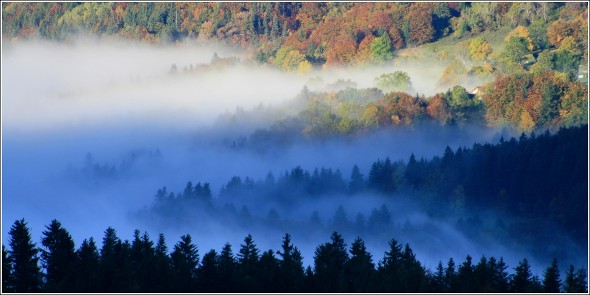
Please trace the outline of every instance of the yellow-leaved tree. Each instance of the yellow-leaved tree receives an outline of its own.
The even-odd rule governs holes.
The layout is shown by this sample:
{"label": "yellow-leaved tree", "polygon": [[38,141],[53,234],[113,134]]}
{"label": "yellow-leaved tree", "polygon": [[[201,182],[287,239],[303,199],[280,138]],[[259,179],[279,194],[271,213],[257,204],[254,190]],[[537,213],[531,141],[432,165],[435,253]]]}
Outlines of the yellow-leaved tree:
{"label": "yellow-leaved tree", "polygon": [[306,60],[302,60],[298,65],[297,69],[298,73],[302,74],[306,74],[312,71],[312,66],[310,62]]}
{"label": "yellow-leaved tree", "polygon": [[493,50],[490,44],[485,39],[481,37],[477,37],[472,40],[469,44],[469,48],[470,54],[472,59],[476,61],[487,61],[487,58],[492,54]]}
{"label": "yellow-leaved tree", "polygon": [[528,132],[532,131],[534,128],[536,123],[530,114],[527,110],[523,110],[520,117],[520,126],[521,130]]}
{"label": "yellow-leaved tree", "polygon": [[524,38],[527,42],[527,48],[532,51],[534,48],[533,42],[530,36],[530,34],[527,28],[523,26],[519,26],[507,34],[504,41],[507,42],[509,41],[511,37],[522,38]]}
{"label": "yellow-leaved tree", "polygon": [[305,61],[305,56],[297,50],[290,50],[286,55],[283,60],[281,65],[283,69],[289,71],[297,69],[297,71],[301,62]]}

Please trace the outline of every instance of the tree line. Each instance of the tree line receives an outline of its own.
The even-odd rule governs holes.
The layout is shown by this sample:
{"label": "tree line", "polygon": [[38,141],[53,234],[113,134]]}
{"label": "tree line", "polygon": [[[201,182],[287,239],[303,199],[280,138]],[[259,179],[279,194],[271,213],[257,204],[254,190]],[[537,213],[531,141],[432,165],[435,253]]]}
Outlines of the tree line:
{"label": "tree line", "polygon": [[[583,3],[347,3],[211,3],[14,3],[2,5],[3,37],[24,38],[40,37],[60,40],[73,33],[87,32],[100,35],[115,35],[130,39],[174,41],[183,38],[214,39],[252,49],[253,59],[289,71],[310,72],[314,65],[379,63],[392,60],[398,50],[431,42],[446,36],[455,36],[457,42],[451,49],[431,51],[447,66],[437,84],[442,87],[471,84],[469,80],[490,82],[480,89],[479,100],[470,100],[467,92],[453,87],[452,93],[441,93],[429,98],[417,96],[408,83],[399,83],[409,78],[394,72],[381,77],[376,84],[385,93],[380,100],[363,105],[348,103],[331,108],[322,100],[314,99],[302,114],[303,125],[300,131],[306,135],[321,136],[336,134],[349,134],[381,127],[412,126],[426,118],[433,119],[442,125],[457,123],[476,123],[485,111],[485,123],[491,126],[509,126],[525,132],[587,123],[587,79],[578,67],[587,63],[587,4]],[[477,35],[485,30],[494,31],[502,27],[511,29],[497,53],[493,51],[492,41]],[[212,63],[233,64],[237,58],[214,58]],[[470,41],[459,38],[477,36]]]}
{"label": "tree line", "polygon": [[[583,28],[587,26],[587,4],[581,3],[438,3],[328,3],[320,2],[304,3],[152,3],[6,3],[2,5],[3,34],[12,38],[26,38],[37,37],[62,40],[70,34],[86,33],[127,38],[152,42],[169,42],[185,38],[214,39],[243,47],[256,49],[255,58],[262,62],[273,63],[287,70],[299,70],[309,68],[311,64],[345,64],[369,62],[380,62],[393,59],[395,51],[435,41],[447,36],[458,38],[475,36],[484,31],[493,31],[503,27],[530,27],[532,32],[530,43],[541,49],[540,43],[557,47],[569,36],[567,43],[585,48],[587,41]],[[520,46],[522,35],[517,35],[512,46],[519,53],[527,53],[525,47]],[[508,55],[509,63],[515,62]]]}
{"label": "tree line", "polygon": [[548,292],[587,292],[586,271],[570,265],[563,279],[556,259],[543,272],[542,277],[532,274],[531,267],[526,258],[522,259],[511,273],[502,258],[482,256],[476,264],[469,254],[462,263],[457,265],[451,257],[445,265],[440,260],[435,270],[426,269],[417,259],[410,246],[391,239],[382,259],[375,263],[362,238],[356,238],[348,248],[339,232],[333,232],[329,241],[316,247],[312,266],[304,267],[301,253],[293,243],[288,233],[284,235],[279,251],[268,250],[261,252],[251,235],[246,236],[235,255],[231,244],[226,243],[219,252],[212,249],[200,256],[199,249],[189,234],[183,235],[170,251],[162,233],[154,243],[147,233],[142,234],[136,229],[132,241],[119,239],[114,228],[110,227],[105,231],[100,250],[93,238],[85,239],[77,249],[68,231],[56,219],[46,226],[39,247],[33,242],[27,222],[22,219],[15,221],[9,232],[9,250],[2,246],[2,292],[236,292]]}
{"label": "tree line", "polygon": [[[251,123],[258,115],[273,122],[270,126],[257,129],[244,139],[238,147],[249,144],[253,147],[261,150],[301,138],[310,139],[321,139],[346,136],[351,137],[382,130],[417,129],[426,126],[430,128],[475,126],[499,128],[505,128],[518,132],[542,132],[547,129],[555,131],[562,127],[580,126],[588,122],[588,90],[587,85],[575,81],[556,71],[546,69],[537,73],[521,72],[504,75],[498,75],[496,80],[479,88],[477,95],[462,86],[452,86],[446,91],[429,96],[406,93],[406,87],[412,87],[409,78],[405,80],[395,75],[408,77],[406,73],[398,71],[376,78],[376,86],[382,83],[381,88],[390,90],[386,92],[378,87],[358,89],[353,81],[338,80],[334,84],[341,83],[340,89],[310,91],[306,85],[294,99],[294,103],[291,109],[298,111],[297,115],[289,117],[272,117],[268,115],[269,109],[257,108],[247,111],[240,109],[233,114],[220,117],[220,123],[238,125]],[[396,88],[400,83],[406,85],[401,88]],[[276,113],[284,111],[274,107]]]}
{"label": "tree line", "polygon": [[[528,244],[535,244],[545,238],[544,227],[539,228],[538,223],[555,225],[579,243],[585,243],[587,236],[587,152],[587,125],[562,129],[553,134],[546,132],[538,135],[534,133],[507,140],[503,138],[496,144],[474,144],[471,148],[460,147],[455,150],[447,147],[443,153],[430,159],[418,159],[412,154],[407,161],[400,160],[380,159],[372,163],[369,172],[365,176],[355,164],[349,178],[345,179],[340,171],[322,167],[309,171],[299,166],[285,171],[276,177],[270,171],[265,179],[256,180],[248,177],[233,176],[220,190],[218,196],[214,199],[208,183],[194,185],[190,181],[180,193],[169,192],[165,186],[157,191],[149,216],[159,216],[172,222],[180,216],[193,216],[198,212],[226,220],[240,220],[239,225],[251,217],[247,207],[251,204],[273,203],[288,207],[298,203],[335,195],[345,199],[349,196],[373,193],[394,199],[399,195],[409,195],[427,211],[443,216],[484,208],[507,214],[519,220],[513,227],[529,234],[517,236]],[[386,208],[376,208],[368,220],[384,220],[381,216],[389,215]],[[342,220],[341,225],[352,224],[345,217],[343,210],[337,210],[333,220]],[[270,210],[267,220],[281,220],[277,211]],[[238,213],[232,204],[245,204]],[[373,223],[388,225],[389,221]]]}

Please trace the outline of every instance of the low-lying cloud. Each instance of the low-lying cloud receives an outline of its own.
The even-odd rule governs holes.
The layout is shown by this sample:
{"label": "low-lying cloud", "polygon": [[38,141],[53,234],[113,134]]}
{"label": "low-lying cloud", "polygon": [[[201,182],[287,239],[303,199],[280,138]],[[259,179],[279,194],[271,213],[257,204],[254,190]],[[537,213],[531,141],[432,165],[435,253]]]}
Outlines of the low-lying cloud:
{"label": "low-lying cloud", "polygon": [[[3,106],[11,111],[4,112],[4,122],[7,126],[36,131],[52,128],[73,128],[77,126],[110,124],[116,126],[122,124],[152,122],[179,127],[210,123],[224,110],[233,111],[236,106],[250,107],[260,103],[268,104],[281,102],[293,96],[303,87],[305,80],[294,74],[287,74],[270,68],[237,66],[190,75],[181,73],[183,67],[208,63],[216,52],[220,56],[236,56],[236,52],[218,47],[190,44],[157,47],[123,43],[100,43],[96,42],[67,44],[37,41],[6,45],[3,52]],[[174,64],[180,72],[175,75],[169,72]]]}
{"label": "low-lying cloud", "polygon": [[[276,176],[296,166],[309,170],[319,167],[339,169],[345,179],[349,179],[352,166],[357,164],[366,178],[372,162],[378,159],[407,160],[412,152],[418,158],[440,155],[446,147],[470,146],[474,142],[490,142],[498,139],[496,130],[472,128],[442,132],[427,129],[386,131],[342,139],[298,141],[266,151],[233,148],[228,142],[235,140],[236,131],[215,125],[219,116],[240,106],[248,110],[259,105],[281,106],[295,97],[311,78],[319,77],[328,84],[340,79],[353,79],[359,87],[373,87],[373,79],[382,73],[405,69],[410,74],[415,89],[427,95],[434,94],[439,68],[427,67],[388,68],[368,67],[320,71],[304,75],[282,72],[267,66],[249,63],[190,72],[183,69],[209,63],[215,52],[221,57],[236,56],[245,60],[242,52],[217,46],[184,43],[174,46],[151,46],[116,41],[110,42],[86,40],[69,44],[34,41],[4,44],[2,59],[2,241],[7,244],[9,227],[15,219],[25,218],[29,223],[34,241],[38,241],[46,224],[56,217],[71,232],[78,245],[84,239],[92,236],[99,242],[107,226],[114,226],[122,238],[129,239],[134,229],[147,230],[154,239],[163,227],[152,226],[130,216],[139,210],[150,206],[157,190],[165,186],[171,191],[180,192],[188,182],[210,182],[215,197],[233,175],[263,180],[269,171]],[[447,260],[451,255],[461,262],[468,253],[477,259],[479,255],[512,257],[510,266],[527,253],[501,247],[499,241],[484,249],[456,230],[452,221],[439,223],[410,204],[401,204],[371,196],[340,201],[335,197],[313,203],[307,203],[292,210],[290,218],[308,221],[313,210],[330,217],[338,204],[344,205],[351,221],[360,210],[366,215],[371,209],[385,203],[393,210],[399,242],[410,243],[419,258],[433,268],[438,259]],[[283,232],[259,226],[248,231],[211,222],[200,228],[207,230],[190,232],[202,253],[212,248],[218,249],[228,240],[236,249],[250,231],[261,249],[278,248]],[[311,264],[314,247],[328,240],[330,236],[324,232],[308,236],[295,232],[292,240],[303,252],[306,264]],[[382,256],[389,238],[372,240],[367,246],[377,262]],[[83,172],[88,153],[93,162],[106,169],[105,175]],[[168,228],[166,234],[170,247],[183,232]],[[403,225],[407,220],[418,232],[411,236],[403,232]],[[268,209],[262,204],[249,204],[249,208],[263,207],[262,215]],[[246,139],[252,130],[239,130]],[[356,237],[344,235],[349,244]],[[172,64],[177,66],[177,73],[171,73]]]}

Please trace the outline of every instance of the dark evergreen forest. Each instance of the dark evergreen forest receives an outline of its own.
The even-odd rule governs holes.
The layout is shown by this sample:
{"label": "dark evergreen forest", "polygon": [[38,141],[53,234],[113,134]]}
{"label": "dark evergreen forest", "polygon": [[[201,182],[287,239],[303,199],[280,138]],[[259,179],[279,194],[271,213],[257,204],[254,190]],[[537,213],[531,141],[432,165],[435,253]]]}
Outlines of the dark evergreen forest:
{"label": "dark evergreen forest", "polygon": [[154,241],[146,234],[136,230],[132,241],[119,239],[114,228],[110,227],[105,231],[100,250],[93,238],[86,239],[76,248],[73,239],[59,221],[54,220],[44,229],[40,247],[32,241],[27,222],[23,219],[15,221],[10,231],[10,249],[2,248],[2,292],[250,292],[587,292],[586,271],[570,265],[562,280],[558,261],[554,260],[540,275],[532,273],[530,263],[524,258],[512,269],[500,258],[482,256],[476,263],[468,254],[463,262],[455,262],[451,257],[445,264],[441,260],[435,270],[425,269],[415,256],[410,246],[392,238],[389,242],[390,247],[376,264],[372,254],[368,252],[362,239],[357,237],[348,247],[341,234],[333,232],[329,241],[316,247],[312,266],[303,266],[301,253],[294,244],[289,234],[285,234],[279,251],[260,251],[251,235],[246,236],[235,253],[231,244],[226,243],[219,252],[214,249],[202,253],[189,234],[181,236],[179,241],[169,250],[163,233]]}
{"label": "dark evergreen forest", "polygon": [[[341,205],[331,225],[334,230],[329,241],[316,247],[312,265],[304,266],[302,255],[286,233],[279,252],[259,250],[252,236],[248,235],[235,254],[230,243],[204,253],[188,233],[169,250],[163,233],[154,242],[149,235],[136,230],[131,241],[120,239],[112,226],[105,230],[101,249],[93,238],[86,239],[77,248],[68,231],[56,219],[47,225],[38,247],[33,241],[25,220],[16,220],[10,231],[9,248],[3,247],[3,292],[309,292],[587,292],[586,269],[569,265],[564,279],[556,258],[542,274],[533,274],[528,260],[524,258],[512,269],[501,258],[481,256],[477,262],[469,255],[461,262],[441,257],[436,269],[427,269],[416,257],[410,246],[390,237],[389,248],[378,261],[368,250],[360,236],[347,246],[340,231],[351,232]],[[231,211],[233,201],[273,201],[292,205],[304,198],[319,199],[328,194],[335,194],[343,198],[370,192],[393,198],[402,193],[411,195],[427,209],[446,213],[467,209],[491,208],[513,218],[508,224],[498,225],[525,243],[556,244],[547,236],[553,230],[565,233],[577,243],[584,244],[587,237],[587,150],[579,148],[587,145],[588,131],[586,126],[563,128],[554,134],[526,135],[492,144],[475,144],[470,148],[446,149],[441,157],[417,160],[413,155],[406,161],[376,160],[365,178],[355,165],[347,182],[339,171],[327,168],[315,169],[312,173],[297,166],[276,178],[271,174],[264,180],[234,177],[221,189],[218,197],[214,197],[208,183],[188,183],[182,193],[168,193],[165,187],[157,191],[154,204],[138,215],[175,223],[202,212],[246,226],[250,225],[243,212]],[[379,232],[390,226],[391,218],[387,206],[373,210],[366,223],[355,224],[357,233]],[[266,219],[280,225],[281,218],[275,209]],[[479,222],[476,218],[464,221],[465,226]]]}
{"label": "dark evergreen forest", "polygon": [[[497,144],[474,144],[471,148],[463,147],[453,150],[447,147],[442,155],[427,159],[418,159],[412,154],[407,161],[387,159],[374,161],[366,178],[354,165],[349,179],[345,180],[340,171],[327,168],[320,168],[309,171],[296,167],[276,177],[270,172],[265,179],[256,180],[234,176],[221,188],[218,196],[214,198],[209,183],[188,183],[181,193],[168,192],[166,187],[159,189],[151,206],[138,213],[138,217],[170,225],[182,223],[196,224],[211,219],[245,229],[256,224],[265,224],[284,232],[292,232],[294,228],[305,228],[311,231],[321,226],[318,221],[320,217],[326,220],[331,216],[318,216],[316,211],[308,222],[298,223],[281,215],[289,208],[335,196],[335,214],[325,229],[357,235],[383,232],[392,226],[390,208],[384,204],[374,208],[368,216],[358,213],[356,221],[347,219],[347,211],[337,203],[357,196],[362,201],[365,195],[378,195],[396,202],[407,196],[428,214],[436,217],[463,216],[456,222],[464,233],[474,238],[483,237],[481,216],[477,212],[490,211],[497,216],[495,223],[489,230],[491,235],[500,240],[513,240],[550,256],[565,257],[566,251],[555,237],[557,233],[572,239],[578,245],[587,245],[588,231],[587,217],[588,193],[587,149],[581,148],[587,145],[587,125],[578,127],[563,128],[555,133],[532,134],[506,140],[502,137]],[[270,209],[255,215],[253,205]]]}

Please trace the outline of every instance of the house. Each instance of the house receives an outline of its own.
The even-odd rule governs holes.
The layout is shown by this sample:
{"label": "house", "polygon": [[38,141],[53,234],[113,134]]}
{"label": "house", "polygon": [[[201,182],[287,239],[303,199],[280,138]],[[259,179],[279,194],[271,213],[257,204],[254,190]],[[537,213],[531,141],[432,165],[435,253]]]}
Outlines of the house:
{"label": "house", "polygon": [[470,90],[469,93],[470,95],[474,96],[479,100],[481,100],[481,97],[482,93],[481,88],[483,86],[477,86]]}
{"label": "house", "polygon": [[585,83],[583,84],[588,84],[588,65],[586,64],[580,64],[578,70],[578,74],[577,79],[578,77],[578,82]]}

